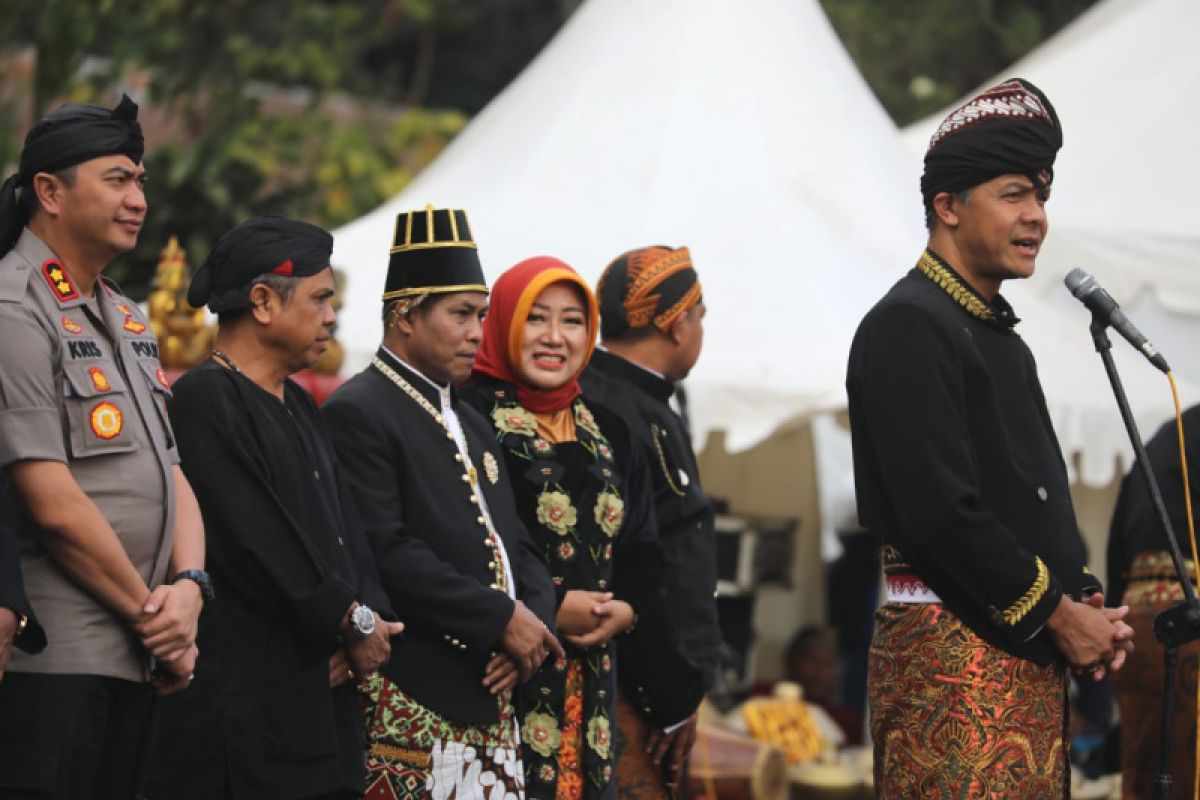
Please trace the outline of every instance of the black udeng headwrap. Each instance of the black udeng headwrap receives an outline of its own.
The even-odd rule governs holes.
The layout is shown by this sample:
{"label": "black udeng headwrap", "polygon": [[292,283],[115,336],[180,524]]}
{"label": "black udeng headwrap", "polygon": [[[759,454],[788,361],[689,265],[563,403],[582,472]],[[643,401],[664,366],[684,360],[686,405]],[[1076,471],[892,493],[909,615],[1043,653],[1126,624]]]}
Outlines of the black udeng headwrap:
{"label": "black udeng headwrap", "polygon": [[1042,91],[1024,79],[1012,79],[985,91],[950,114],[933,135],[924,159],[925,169],[921,179],[921,190],[926,210],[931,209],[933,199],[938,193],[964,191],[1004,173],[1028,175],[1039,187],[1048,186],[1053,178],[1053,163],[1063,142],[1062,129],[1055,109]]}
{"label": "black udeng headwrap", "polygon": [[187,294],[188,303],[195,307],[208,306],[213,313],[252,308],[249,291],[255,278],[268,273],[289,277],[307,277],[318,273],[330,266],[333,242],[332,235],[315,225],[278,216],[262,216],[245,221],[222,236],[192,279]]}
{"label": "black udeng headwrap", "polygon": [[28,189],[35,175],[42,172],[53,173],[96,158],[113,155],[126,155],[136,163],[141,163],[144,151],[144,142],[140,125],[137,120],[138,105],[124,95],[114,110],[88,104],[69,104],[61,107],[35,124],[27,134],[20,159],[19,171],[8,178],[0,189],[0,257],[11,250],[28,220],[17,204],[17,188]]}

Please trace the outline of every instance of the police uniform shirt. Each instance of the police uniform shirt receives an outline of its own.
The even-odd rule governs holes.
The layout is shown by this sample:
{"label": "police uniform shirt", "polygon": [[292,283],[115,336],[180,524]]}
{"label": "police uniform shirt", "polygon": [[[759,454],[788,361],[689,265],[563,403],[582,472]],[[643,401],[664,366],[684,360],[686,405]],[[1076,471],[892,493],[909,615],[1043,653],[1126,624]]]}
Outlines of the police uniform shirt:
{"label": "police uniform shirt", "polygon": [[[137,306],[100,279],[92,299],[84,297],[47,245],[26,228],[14,249],[0,260],[0,369],[4,376],[0,392],[0,468],[25,459],[64,462],[82,491],[90,497],[113,529],[141,578],[152,588],[163,582],[171,550],[174,521],[174,492],[171,468],[178,461],[164,404],[170,390],[158,359],[158,346],[148,322]],[[126,624],[70,578],[46,551],[35,525],[24,513],[19,520],[23,572],[30,601],[51,638],[44,652],[35,657],[14,652],[10,668],[17,672],[99,675],[143,682],[147,677],[147,655]]]}

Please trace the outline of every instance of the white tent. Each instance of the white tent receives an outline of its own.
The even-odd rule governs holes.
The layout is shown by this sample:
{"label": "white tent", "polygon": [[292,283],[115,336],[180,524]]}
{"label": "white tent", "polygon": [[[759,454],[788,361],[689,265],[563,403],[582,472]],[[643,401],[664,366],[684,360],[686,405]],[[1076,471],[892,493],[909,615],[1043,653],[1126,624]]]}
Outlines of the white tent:
{"label": "white tent", "polygon": [[[430,204],[467,208],[489,279],[522,258],[543,253],[561,257],[593,281],[607,262],[629,247],[658,243],[689,245],[704,283],[709,312],[704,356],[688,382],[696,436],[721,427],[731,449],[748,446],[800,412],[844,406],[844,369],[851,336],[862,315],[915,260],[924,238],[917,185],[919,171],[814,0],[588,0],[544,51],[406,190],[379,209],[335,232],[334,263],[351,273],[338,337],[348,349],[350,369],[362,365],[380,338],[379,299],[396,213]],[[1084,477],[1105,481],[1125,443],[1098,362],[1093,363],[1085,326],[1072,326],[1036,297],[1018,305],[1022,327],[1042,362],[1047,393],[1066,451],[1087,450],[1091,466],[1108,465],[1103,477],[1088,469]],[[1131,398],[1146,425],[1166,416],[1170,398],[1142,389]]]}
{"label": "white tent", "polygon": [[[1063,121],[1065,144],[1056,164],[1054,193],[1050,204],[1051,234],[1040,260],[1033,286],[1062,304],[1074,303],[1061,288],[1061,276],[1076,266],[1092,272],[1171,361],[1178,374],[1200,381],[1200,293],[1200,195],[1200,158],[1196,158],[1195,129],[1200,120],[1200,66],[1195,39],[1200,27],[1200,4],[1192,0],[1102,0],[1072,24],[991,82],[1014,76],[1027,78],[1046,91]],[[912,155],[921,156],[944,112],[908,127],[903,134]]]}

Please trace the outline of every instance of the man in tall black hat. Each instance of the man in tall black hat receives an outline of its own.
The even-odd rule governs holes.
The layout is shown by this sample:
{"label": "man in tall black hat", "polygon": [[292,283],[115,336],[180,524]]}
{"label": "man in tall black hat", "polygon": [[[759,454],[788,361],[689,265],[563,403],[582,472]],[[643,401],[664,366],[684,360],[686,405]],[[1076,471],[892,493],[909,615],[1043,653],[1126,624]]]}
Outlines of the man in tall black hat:
{"label": "man in tall black hat", "polygon": [[392,659],[368,685],[368,795],[392,798],[523,796],[523,780],[510,689],[536,671],[547,654],[561,659],[563,652],[552,632],[556,604],[553,585],[517,514],[502,457],[489,422],[459,399],[453,386],[469,375],[481,337],[488,290],[464,211],[428,208],[398,215],[383,299],[384,338],[372,364],[333,393],[323,409],[341,464],[349,476],[388,595],[408,626],[404,641],[395,646]]}
{"label": "man in tall black hat", "polygon": [[1063,133],[1047,96],[1028,82],[1012,79],[980,94],[949,115],[931,139],[921,184],[930,236],[916,266],[863,318],[851,348],[847,380],[860,520],[885,542],[888,602],[879,612],[868,667],[878,797],[1065,797],[1070,784],[1064,728],[1065,665],[1099,676],[1121,666],[1132,630],[1121,620],[1129,609],[1104,609],[1100,583],[1088,571],[1063,462],[1029,350],[1013,328],[1019,320],[999,292],[1002,281],[1030,276],[1048,227],[1045,206]]}
{"label": "man in tall black hat", "polygon": [[150,796],[175,798],[351,798],[361,796],[364,778],[362,717],[355,682],[368,679],[390,655],[389,639],[404,626],[380,617],[392,617],[366,538],[314,400],[288,376],[313,365],[327,347],[333,322],[332,236],[314,225],[276,216],[249,219],[223,236],[192,280],[187,299],[218,314],[219,328],[212,356],[175,383],[170,409],[184,470],[194,488],[208,529],[208,557],[215,594],[201,619],[199,643],[202,652],[191,691],[164,704]]}
{"label": "man in tall black hat", "polygon": [[[679,384],[697,362],[702,347],[704,307],[701,284],[688,249],[659,246],[634,249],[619,256],[606,267],[597,284],[602,339],[580,381],[586,395],[622,414],[651,469],[655,515],[665,559],[663,595],[671,615],[669,638],[694,672],[674,675],[664,687],[676,697],[697,703],[716,674],[721,637],[717,619],[714,511],[703,489],[687,423],[669,404]],[[695,739],[697,713],[693,713],[685,724],[664,729],[654,725],[640,713],[639,687],[645,683],[628,681],[623,660],[617,664],[623,680],[618,714],[624,745],[617,766],[618,796],[645,798],[665,796],[664,780],[678,785],[682,766]],[[646,769],[649,762],[666,769]]]}

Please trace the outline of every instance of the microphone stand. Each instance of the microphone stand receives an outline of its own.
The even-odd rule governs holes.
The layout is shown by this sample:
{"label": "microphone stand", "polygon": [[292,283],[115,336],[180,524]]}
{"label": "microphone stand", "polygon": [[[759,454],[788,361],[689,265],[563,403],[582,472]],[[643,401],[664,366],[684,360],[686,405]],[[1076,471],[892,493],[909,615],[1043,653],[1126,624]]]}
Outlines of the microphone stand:
{"label": "microphone stand", "polygon": [[1162,708],[1160,771],[1154,781],[1156,800],[1170,800],[1172,792],[1172,778],[1170,772],[1172,717],[1174,713],[1174,682],[1179,647],[1200,638],[1200,605],[1171,525],[1160,490],[1148,460],[1111,353],[1111,342],[1106,333],[1107,323],[1098,315],[1093,315],[1090,329],[1096,350],[1100,355],[1113,390],[1127,432],[1134,449],[1138,465],[1162,529],[1166,537],[1174,567],[1184,595],[1184,601],[1159,613],[1154,620],[1154,636],[1164,647],[1164,684]]}

